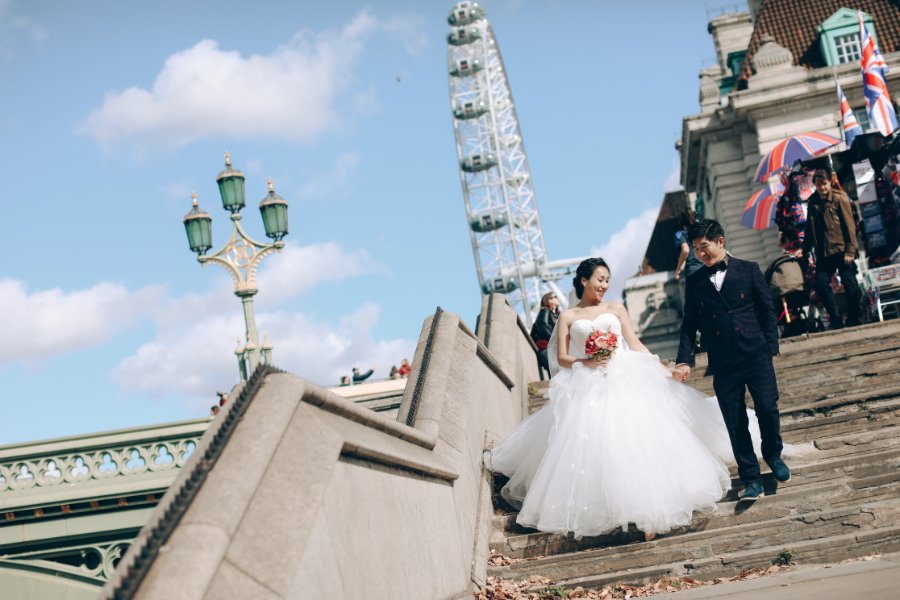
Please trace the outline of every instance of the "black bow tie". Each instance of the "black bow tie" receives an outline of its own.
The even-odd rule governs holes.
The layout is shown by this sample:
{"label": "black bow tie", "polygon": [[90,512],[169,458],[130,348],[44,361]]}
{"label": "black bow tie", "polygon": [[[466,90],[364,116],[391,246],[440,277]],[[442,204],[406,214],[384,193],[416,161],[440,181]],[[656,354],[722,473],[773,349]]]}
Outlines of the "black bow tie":
{"label": "black bow tie", "polygon": [[711,276],[720,271],[725,271],[727,268],[727,262],[724,260],[714,265],[708,266],[705,267],[707,274]]}

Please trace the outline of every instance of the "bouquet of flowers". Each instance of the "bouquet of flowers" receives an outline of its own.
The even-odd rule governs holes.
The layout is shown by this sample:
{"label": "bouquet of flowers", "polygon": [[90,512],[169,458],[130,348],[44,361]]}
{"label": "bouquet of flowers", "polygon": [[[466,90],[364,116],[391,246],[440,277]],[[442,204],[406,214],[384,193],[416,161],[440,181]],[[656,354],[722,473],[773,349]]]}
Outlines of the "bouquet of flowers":
{"label": "bouquet of flowers", "polygon": [[590,358],[597,361],[605,359],[611,356],[618,344],[618,336],[611,331],[601,331],[594,329],[588,336],[585,342],[585,354]]}

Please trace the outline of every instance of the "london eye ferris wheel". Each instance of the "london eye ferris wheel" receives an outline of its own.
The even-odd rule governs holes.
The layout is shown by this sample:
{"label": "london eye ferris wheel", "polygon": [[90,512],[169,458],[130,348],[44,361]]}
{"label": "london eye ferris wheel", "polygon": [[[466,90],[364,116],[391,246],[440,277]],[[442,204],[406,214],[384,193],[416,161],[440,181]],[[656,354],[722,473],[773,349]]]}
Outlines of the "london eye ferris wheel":
{"label": "london eye ferris wheel", "polygon": [[544,241],[531,175],[509,83],[494,32],[482,6],[476,2],[466,1],[454,5],[448,18],[451,30],[447,37],[450,98],[456,146],[466,214],[479,284],[483,294],[506,293],[510,303],[530,326],[536,313],[541,296],[548,288],[564,298],[554,282],[569,274],[571,265],[579,263],[581,258],[549,262]]}

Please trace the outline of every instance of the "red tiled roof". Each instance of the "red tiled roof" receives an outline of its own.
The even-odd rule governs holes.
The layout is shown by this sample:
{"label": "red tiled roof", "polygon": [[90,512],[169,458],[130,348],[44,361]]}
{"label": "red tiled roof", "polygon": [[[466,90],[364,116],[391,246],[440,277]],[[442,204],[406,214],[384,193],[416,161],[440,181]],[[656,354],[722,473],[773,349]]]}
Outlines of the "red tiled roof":
{"label": "red tiled roof", "polygon": [[815,69],[826,65],[820,50],[817,28],[840,8],[848,8],[855,11],[861,10],[872,17],[880,52],[884,54],[900,51],[900,2],[896,0],[796,0],[763,0],[751,38],[745,65],[749,63],[750,59],[757,50],[764,35],[772,35],[778,44],[790,50],[793,54],[795,63]]}

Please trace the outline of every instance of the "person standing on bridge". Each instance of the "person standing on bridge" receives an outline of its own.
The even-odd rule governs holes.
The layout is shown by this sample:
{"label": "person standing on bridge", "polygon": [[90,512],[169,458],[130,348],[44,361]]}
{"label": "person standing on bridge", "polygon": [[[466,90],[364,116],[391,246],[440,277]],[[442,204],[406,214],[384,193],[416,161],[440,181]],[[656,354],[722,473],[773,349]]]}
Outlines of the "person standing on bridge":
{"label": "person standing on bridge", "polygon": [[690,228],[689,235],[694,251],[705,267],[687,279],[683,321],[674,377],[681,381],[687,380],[694,362],[694,340],[698,328],[704,340],[715,392],[727,428],[739,475],[746,488],[739,498],[743,501],[754,501],[764,494],[763,480],[749,429],[749,419],[745,404],[745,395],[748,388],[753,401],[762,441],[761,448],[763,458],[778,481],[789,481],[791,472],[781,457],[783,445],[780,433],[780,417],[777,405],[779,395],[772,357],[779,352],[776,318],[770,292],[758,265],[730,256],[725,249],[725,231],[717,221],[704,218]]}

